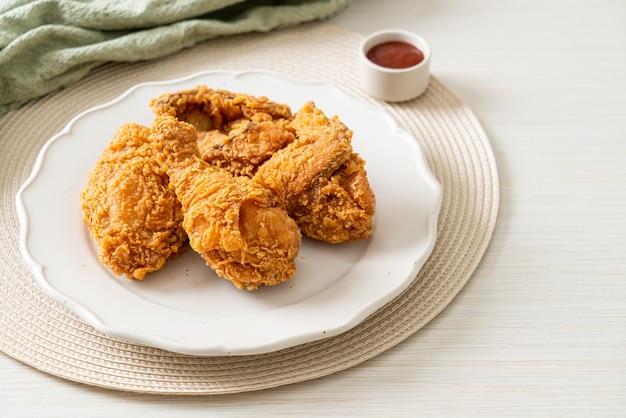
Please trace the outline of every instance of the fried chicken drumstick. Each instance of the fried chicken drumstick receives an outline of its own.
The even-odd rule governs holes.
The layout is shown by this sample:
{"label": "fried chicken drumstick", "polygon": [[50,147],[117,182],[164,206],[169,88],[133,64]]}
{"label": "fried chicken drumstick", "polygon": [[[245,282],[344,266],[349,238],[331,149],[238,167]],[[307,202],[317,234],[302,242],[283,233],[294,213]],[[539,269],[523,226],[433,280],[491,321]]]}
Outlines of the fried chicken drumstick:
{"label": "fried chicken drumstick", "polygon": [[81,192],[81,205],[83,212],[83,221],[100,248],[99,257],[102,263],[117,275],[125,274],[128,278],[143,279],[147,273],[161,269],[168,259],[176,255],[184,248],[187,237],[182,227],[182,208],[173,191],[168,189],[169,180],[165,172],[154,159],[152,147],[148,139],[150,128],[130,123],[121,126],[110,143],[101,155],[89,175],[87,187]]}
{"label": "fried chicken drumstick", "polygon": [[211,165],[201,159],[197,145],[197,131],[191,124],[177,120],[173,115],[158,116],[153,124],[151,138],[157,161],[169,176],[169,183],[183,207],[183,227],[189,237],[190,246],[203,257],[206,262],[219,276],[231,280],[236,287],[253,290],[263,285],[275,285],[293,277],[296,269],[295,261],[301,242],[301,235],[297,225],[283,209],[277,207],[276,198],[266,189],[244,176],[235,176],[223,169]]}

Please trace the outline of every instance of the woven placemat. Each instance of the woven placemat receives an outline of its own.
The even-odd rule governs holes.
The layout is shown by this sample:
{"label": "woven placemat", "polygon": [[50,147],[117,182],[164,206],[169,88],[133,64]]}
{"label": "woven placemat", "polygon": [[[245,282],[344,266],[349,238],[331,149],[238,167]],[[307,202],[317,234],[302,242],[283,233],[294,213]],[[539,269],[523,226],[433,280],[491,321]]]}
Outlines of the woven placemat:
{"label": "woven placemat", "polygon": [[[0,118],[0,191],[0,350],[25,363],[56,376],[91,385],[136,392],[178,394],[212,394],[250,391],[312,379],[354,366],[392,347],[417,331],[448,305],[473,273],[487,247],[496,222],[499,194],[496,165],[488,140],[473,113],[434,76],[428,91],[417,100],[393,105],[375,101],[359,90],[356,79],[357,49],[362,36],[324,23],[314,23],[266,34],[244,35],[211,41],[160,60],[141,63],[106,64],[72,87],[31,103]],[[44,143],[81,111],[114,98],[130,87],[141,82],[170,79],[208,69],[233,70],[257,69],[287,74],[294,78],[331,82],[339,85],[354,96],[382,107],[418,139],[426,154],[428,163],[444,190],[436,247],[411,286],[399,296],[353,329],[338,336],[263,355],[216,357],[198,357],[177,354],[108,337],[85,323],[76,315],[44,294],[22,260],[18,242],[19,228],[15,204],[16,193],[28,176]]]}

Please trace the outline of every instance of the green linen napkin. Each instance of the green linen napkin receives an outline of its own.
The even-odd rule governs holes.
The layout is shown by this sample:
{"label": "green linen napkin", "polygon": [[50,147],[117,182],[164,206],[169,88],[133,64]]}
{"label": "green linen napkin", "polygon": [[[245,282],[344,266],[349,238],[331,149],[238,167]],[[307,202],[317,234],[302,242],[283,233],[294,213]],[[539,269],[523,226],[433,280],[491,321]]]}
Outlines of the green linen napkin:
{"label": "green linen napkin", "polygon": [[325,19],[341,11],[349,5],[349,0],[94,0],[3,0],[0,4],[0,116],[32,99],[77,81],[94,68],[108,62],[123,62],[147,60],[167,55],[209,39],[223,36],[256,31],[262,32],[294,25],[304,22]]}

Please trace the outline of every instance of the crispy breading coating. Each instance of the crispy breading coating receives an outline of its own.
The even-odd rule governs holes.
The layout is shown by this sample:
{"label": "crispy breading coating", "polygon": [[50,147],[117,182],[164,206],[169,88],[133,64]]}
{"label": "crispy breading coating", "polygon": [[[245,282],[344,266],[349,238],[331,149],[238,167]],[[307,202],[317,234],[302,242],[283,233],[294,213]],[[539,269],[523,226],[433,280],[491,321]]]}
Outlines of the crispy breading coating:
{"label": "crispy breading coating", "polygon": [[254,115],[261,113],[269,115],[273,118],[290,118],[292,114],[289,106],[270,101],[266,96],[255,96],[217,89],[211,89],[204,85],[200,85],[193,89],[185,90],[164,94],[152,100],[150,105],[156,115],[169,115],[174,116],[179,120],[192,124],[198,131],[221,130],[229,123],[241,119],[252,119]]}
{"label": "crispy breading coating", "polygon": [[179,121],[174,116],[164,115],[157,118],[153,125],[151,137],[157,160],[169,176],[171,186],[183,207],[183,227],[188,234],[191,247],[203,257],[207,263],[218,275],[231,281],[239,288],[253,290],[263,285],[275,285],[291,278],[296,272],[295,259],[298,253],[301,241],[300,232],[296,224],[283,209],[276,207],[276,199],[269,191],[244,176],[235,176],[223,169],[210,165],[200,158],[196,141],[197,137],[196,129],[188,123]]}
{"label": "crispy breading coating", "polygon": [[353,133],[336,116],[329,118],[311,101],[297,111],[291,123],[297,139],[276,153],[258,169],[254,179],[274,192],[284,202],[290,215],[296,222],[304,234],[310,237],[332,243],[337,243],[362,240],[371,236],[375,206],[375,196],[370,186],[365,169],[365,161],[353,152],[351,142]]}
{"label": "crispy breading coating", "polygon": [[224,168],[236,175],[253,176],[260,165],[269,159],[276,152],[295,140],[295,135],[287,119],[272,119],[270,115],[263,113],[258,113],[250,119],[240,119],[229,124],[230,130],[226,132],[215,130],[198,133],[198,144],[201,155],[204,160],[213,165]]}
{"label": "crispy breading coating", "polygon": [[289,215],[295,220],[303,233],[312,238],[331,243],[340,243],[364,240],[371,235],[376,199],[368,181],[365,169],[365,161],[354,152],[343,165],[328,178],[317,178],[308,190],[290,201]]}
{"label": "crispy breading coating", "polygon": [[101,262],[115,274],[135,279],[143,279],[147,273],[161,269],[169,258],[177,255],[185,247],[186,235],[182,227],[182,209],[173,191],[168,189],[169,179],[154,158],[153,151],[148,139],[150,128],[130,123],[120,127],[90,173],[87,186],[81,193],[81,204],[83,212],[83,220],[100,249],[99,255]]}

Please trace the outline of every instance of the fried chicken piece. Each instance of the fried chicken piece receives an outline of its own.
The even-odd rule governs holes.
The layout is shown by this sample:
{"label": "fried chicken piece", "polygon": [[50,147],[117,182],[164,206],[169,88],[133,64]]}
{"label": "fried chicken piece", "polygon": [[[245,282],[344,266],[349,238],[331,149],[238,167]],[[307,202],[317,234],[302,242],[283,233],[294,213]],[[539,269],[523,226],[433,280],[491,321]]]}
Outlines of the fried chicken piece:
{"label": "fried chicken piece", "polygon": [[156,118],[152,128],[152,143],[159,163],[169,176],[170,184],[183,207],[183,227],[188,234],[191,247],[201,255],[209,266],[221,277],[228,279],[237,287],[253,290],[262,285],[274,285],[287,280],[295,274],[296,268],[295,260],[301,243],[301,234],[296,224],[283,209],[276,207],[275,197],[267,190],[244,176],[235,177],[225,170],[208,164],[200,158],[196,141],[197,137],[196,129],[190,124],[178,121],[174,116],[165,115]]}
{"label": "fried chicken piece", "polygon": [[358,241],[368,238],[371,234],[376,201],[375,196],[370,186],[365,169],[365,161],[353,152],[346,162],[328,178],[317,178],[306,192],[300,194],[290,202],[290,216],[295,219],[302,231],[309,237],[331,243],[338,243]]}
{"label": "fried chicken piece", "polygon": [[272,118],[290,118],[292,114],[289,106],[270,101],[265,96],[254,96],[222,90],[211,89],[204,85],[200,85],[193,89],[185,90],[164,94],[152,100],[150,105],[155,115],[169,115],[174,116],[179,120],[190,123],[200,132],[214,130],[224,131],[227,124],[240,119],[252,119],[255,114],[262,113],[268,115]]}
{"label": "fried chicken piece", "polygon": [[259,169],[253,179],[274,192],[286,205],[289,211],[293,199],[310,188],[314,180],[321,178],[327,178],[345,162],[352,152],[351,141],[352,133],[336,116],[329,120],[312,102],[307,102],[296,114],[292,123],[297,135],[297,139],[284,148],[278,151],[264,164]]}
{"label": "fried chicken piece", "polygon": [[102,263],[117,275],[125,274],[128,278],[143,279],[147,273],[161,269],[169,258],[176,256],[185,246],[187,237],[182,227],[182,209],[173,191],[168,189],[168,176],[153,158],[153,151],[148,138],[151,129],[132,123],[121,125],[110,143],[101,155],[89,175],[87,187],[81,192],[81,205],[83,212],[83,221],[100,248],[99,257]]}
{"label": "fried chicken piece", "polygon": [[293,141],[295,137],[289,127],[288,122],[292,115],[289,106],[270,101],[264,96],[259,97],[222,90],[215,90],[202,85],[192,89],[179,91],[162,95],[152,100],[150,105],[157,116],[167,114],[194,125],[198,133],[198,143],[203,159],[213,165],[224,168],[236,175],[246,175],[251,177],[261,163],[270,158],[273,153]]}
{"label": "fried chicken piece", "polygon": [[357,154],[353,153],[351,144],[352,132],[335,116],[328,118],[313,102],[309,102],[296,112],[291,125],[295,132],[297,139],[276,153],[259,168],[253,179],[274,192],[285,204],[288,212],[307,236],[331,243],[337,243],[362,240],[371,235],[375,204],[375,196],[370,187],[364,167],[365,163]]}
{"label": "fried chicken piece", "polygon": [[219,130],[214,130],[198,133],[198,146],[203,160],[213,165],[224,168],[236,175],[243,175],[252,177],[260,165],[267,160],[276,152],[295,140],[295,135],[289,124],[288,120],[283,118],[275,119],[265,113],[257,113],[250,119],[240,119],[229,124],[231,130],[226,133]]}

